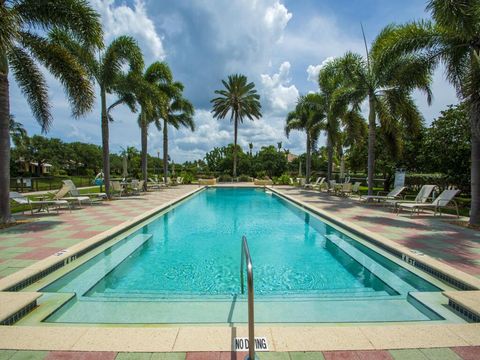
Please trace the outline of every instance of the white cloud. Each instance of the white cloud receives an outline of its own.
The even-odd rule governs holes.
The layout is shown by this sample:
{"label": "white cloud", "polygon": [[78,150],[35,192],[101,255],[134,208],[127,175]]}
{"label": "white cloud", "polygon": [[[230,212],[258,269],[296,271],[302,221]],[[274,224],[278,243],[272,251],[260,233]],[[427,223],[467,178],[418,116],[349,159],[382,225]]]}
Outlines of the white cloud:
{"label": "white cloud", "polygon": [[296,101],[299,96],[299,92],[295,85],[289,85],[290,81],[289,74],[291,65],[287,60],[280,65],[278,73],[272,75],[264,74],[261,75],[261,80],[263,87],[263,92],[273,112],[283,112],[287,111],[293,107]]}
{"label": "white cloud", "polygon": [[277,41],[281,41],[283,37],[283,31],[286,27],[289,21],[292,17],[292,13],[289,13],[287,8],[282,4],[278,0],[271,6],[267,7],[266,12],[265,10],[264,20],[268,28],[275,34],[280,34]]}
{"label": "white cloud", "polygon": [[138,40],[141,47],[148,50],[155,59],[164,59],[165,53],[160,35],[156,31],[154,22],[149,17],[143,0],[135,0],[132,8],[124,4],[116,7],[114,0],[91,0],[92,5],[100,14],[102,18],[103,27],[107,44],[116,37],[127,34],[133,36]]}
{"label": "white cloud", "polygon": [[307,80],[312,82],[316,84],[318,81],[318,76],[321,69],[329,62],[335,58],[331,56],[325,59],[321,64],[315,65],[310,65],[308,66],[306,71],[308,75]]}

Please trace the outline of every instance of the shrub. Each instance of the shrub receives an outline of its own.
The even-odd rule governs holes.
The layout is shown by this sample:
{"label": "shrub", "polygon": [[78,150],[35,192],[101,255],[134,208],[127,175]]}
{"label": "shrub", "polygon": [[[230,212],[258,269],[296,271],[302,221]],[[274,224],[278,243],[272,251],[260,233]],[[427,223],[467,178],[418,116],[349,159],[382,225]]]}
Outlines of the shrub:
{"label": "shrub", "polygon": [[221,176],[220,174],[218,181],[221,182],[232,182],[233,178],[230,175],[226,174],[222,174]]}
{"label": "shrub", "polygon": [[180,176],[183,177],[183,183],[186,184],[191,184],[195,179],[193,175],[189,172],[182,172]]}
{"label": "shrub", "polygon": [[282,175],[276,179],[275,183],[281,185],[289,185],[290,183],[290,176],[288,174],[284,174]]}
{"label": "shrub", "polygon": [[238,181],[241,182],[251,182],[252,180],[250,176],[246,175],[243,174],[238,177]]}

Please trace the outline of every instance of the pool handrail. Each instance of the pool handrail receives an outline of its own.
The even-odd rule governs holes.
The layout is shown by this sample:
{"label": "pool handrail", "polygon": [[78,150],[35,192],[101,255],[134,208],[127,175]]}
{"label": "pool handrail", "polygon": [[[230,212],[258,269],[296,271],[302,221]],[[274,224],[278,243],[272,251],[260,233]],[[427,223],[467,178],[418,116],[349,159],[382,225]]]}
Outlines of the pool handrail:
{"label": "pool handrail", "polygon": [[248,298],[248,313],[249,353],[245,360],[255,360],[255,349],[254,326],[254,294],[253,271],[253,267],[250,255],[247,239],[245,235],[242,236],[241,255],[240,277],[241,289],[241,293],[244,294],[244,263],[246,263],[247,269]]}

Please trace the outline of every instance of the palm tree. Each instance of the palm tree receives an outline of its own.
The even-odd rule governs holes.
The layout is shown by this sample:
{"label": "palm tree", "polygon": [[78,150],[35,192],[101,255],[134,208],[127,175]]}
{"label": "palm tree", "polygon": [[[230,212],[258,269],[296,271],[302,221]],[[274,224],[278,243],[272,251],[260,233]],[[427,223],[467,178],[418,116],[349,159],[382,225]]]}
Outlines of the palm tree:
{"label": "palm tree", "polygon": [[455,1],[429,0],[427,6],[427,11],[431,12],[433,21],[424,21],[412,22],[399,26],[392,25],[385,28],[380,36],[379,47],[381,54],[382,61],[388,62],[393,58],[400,56],[415,56],[434,67],[443,62],[446,68],[446,77],[455,86],[459,99],[466,102],[469,107],[471,126],[471,199],[470,224],[480,225],[480,77],[480,29],[478,25],[480,21],[480,3],[476,1]]}
{"label": "palm tree", "polygon": [[144,188],[146,191],[148,176],[148,128],[151,123],[158,123],[158,119],[165,110],[168,103],[167,95],[162,91],[162,87],[167,86],[172,82],[172,74],[168,65],[164,62],[153,62],[145,71],[143,75],[139,76],[132,75],[126,79],[130,84],[130,86],[121,86],[126,92],[120,91],[120,96],[118,100],[109,107],[109,111],[114,107],[122,103],[124,103],[132,108],[136,107],[131,103],[136,101],[140,106],[140,113],[138,117],[138,123],[141,130],[141,157],[142,177],[144,181]]}
{"label": "palm tree", "polygon": [[287,138],[292,130],[306,131],[306,182],[310,183],[311,167],[311,154],[314,149],[321,131],[325,129],[325,123],[324,121],[326,117],[325,98],[319,94],[307,94],[309,95],[299,97],[294,111],[288,113],[286,120],[285,131]]}
{"label": "palm tree", "polygon": [[10,115],[9,124],[9,133],[13,140],[14,144],[19,142],[27,136],[27,132],[25,128],[24,129],[23,124],[22,124],[16,121],[13,115]]}
{"label": "palm tree", "polygon": [[190,101],[184,98],[182,93],[184,88],[180,82],[170,82],[172,83],[161,84],[160,88],[167,98],[166,106],[160,115],[155,121],[157,128],[161,129],[162,125],[159,121],[161,117],[163,120],[163,163],[164,181],[167,185],[168,167],[169,158],[168,151],[168,125],[170,125],[177,129],[181,127],[186,127],[193,131],[195,130],[195,125],[193,117],[194,113],[194,108]]}
{"label": "palm tree", "polygon": [[[134,79],[140,75],[143,68],[143,55],[135,39],[129,36],[121,36],[113,40],[107,48],[100,52],[98,59],[92,51],[86,51],[84,47],[72,38],[66,32],[59,30],[51,32],[50,38],[57,43],[61,44],[66,48],[80,60],[83,66],[87,69],[92,80],[96,82],[100,90],[101,110],[101,127],[102,135],[103,167],[105,190],[108,196],[110,196],[110,165],[109,142],[109,121],[113,120],[109,112],[116,106],[122,103],[126,103],[132,111],[135,111],[135,106],[134,99],[128,95],[131,91]],[[107,108],[107,94],[118,93],[119,99]],[[122,70],[126,64],[130,73],[125,74]]]}
{"label": "palm tree", "polygon": [[62,29],[68,31],[69,36],[76,38],[86,49],[102,46],[102,31],[98,16],[84,0],[28,0],[8,1],[2,0],[0,4],[0,155],[0,223],[7,223],[13,221],[10,211],[9,196],[10,166],[10,136],[9,132],[10,114],[9,84],[8,75],[11,70],[14,79],[27,99],[33,114],[45,133],[50,127],[52,122],[46,81],[39,67],[38,62],[51,72],[63,84],[72,109],[72,115],[77,118],[93,108],[94,96],[93,88],[84,69],[72,55],[63,47],[43,36],[53,29]]}
{"label": "palm tree", "polygon": [[332,179],[334,148],[338,145],[340,134],[340,121],[342,116],[346,114],[347,108],[346,104],[339,104],[335,97],[335,92],[341,87],[343,79],[341,76],[339,69],[339,59],[330,61],[320,70],[318,80],[320,92],[325,99],[325,104],[327,108],[326,115],[326,123],[325,130],[327,137],[327,179],[328,181]]}
{"label": "palm tree", "polygon": [[243,124],[243,119],[246,117],[251,120],[258,119],[262,116],[261,111],[260,96],[258,95],[253,82],[247,83],[247,76],[239,74],[229,75],[228,81],[222,80],[225,89],[214,91],[220,96],[210,100],[213,105],[213,117],[220,119],[224,119],[230,112],[230,120],[234,122],[233,178],[237,176],[237,172],[236,168],[237,162],[237,146],[238,128],[239,122]]}
{"label": "palm tree", "polygon": [[253,154],[253,143],[250,142],[248,145],[249,147],[249,152],[251,158]]}
{"label": "palm tree", "polygon": [[407,55],[389,58],[388,61],[382,59],[379,44],[382,34],[374,41],[371,53],[366,45],[366,57],[349,52],[339,59],[337,63],[337,70],[341,76],[343,83],[341,89],[337,90],[334,96],[340,104],[349,103],[358,108],[363,101],[368,100],[369,107],[368,128],[368,193],[373,194],[373,182],[375,170],[375,139],[377,119],[385,129],[391,128],[393,123],[397,121],[403,122],[412,133],[418,130],[423,119],[411,95],[412,91],[417,89],[426,93],[428,102],[431,103],[431,92],[430,87],[432,71],[430,64],[415,56]]}

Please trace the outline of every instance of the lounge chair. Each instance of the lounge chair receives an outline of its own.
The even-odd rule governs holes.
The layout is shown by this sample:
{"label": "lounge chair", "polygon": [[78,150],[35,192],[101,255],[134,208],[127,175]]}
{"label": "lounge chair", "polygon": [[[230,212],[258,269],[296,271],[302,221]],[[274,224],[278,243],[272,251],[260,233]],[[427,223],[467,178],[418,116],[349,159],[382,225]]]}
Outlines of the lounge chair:
{"label": "lounge chair", "polygon": [[289,185],[294,186],[295,186],[295,184],[293,178],[290,177],[289,180]]}
{"label": "lounge chair", "polygon": [[91,205],[91,202],[90,197],[86,196],[66,196],[70,191],[69,187],[63,184],[62,188],[55,193],[50,193],[50,195],[53,195],[53,199],[56,200],[64,200],[69,202],[70,203],[77,203],[81,207],[82,203],[87,203]]}
{"label": "lounge chair", "polygon": [[184,178],[182,177],[177,177],[176,180],[176,184],[179,185],[183,184],[183,182]]}
{"label": "lounge chair", "polygon": [[379,195],[387,192],[381,191],[380,191],[375,195],[368,195],[364,197],[361,196],[360,199],[368,202],[370,200],[376,200],[380,201],[393,200],[398,199],[401,193],[404,191],[405,187],[403,186],[398,186],[388,193],[389,194],[383,195]]}
{"label": "lounge chair", "polygon": [[159,183],[157,180],[150,178],[148,178],[147,185],[147,189],[160,189],[160,188],[165,185],[163,183]]}
{"label": "lounge chair", "polygon": [[399,200],[387,200],[386,203],[393,206],[393,211],[397,210],[397,208],[399,204],[408,203],[426,203],[432,192],[435,189],[436,185],[423,185],[422,187],[416,196],[414,200],[408,200],[407,196],[403,199]]}
{"label": "lounge chair", "polygon": [[72,180],[63,180],[63,183],[70,189],[69,191],[70,195],[75,197],[82,196],[87,196],[91,198],[103,199],[107,198],[107,194],[102,192],[103,193],[88,193],[80,194],[79,190],[76,187]]}
{"label": "lounge chair", "polygon": [[321,181],[323,181],[324,178],[320,177],[318,177],[315,182],[314,184],[308,183],[310,184],[305,184],[304,187],[307,188],[314,188],[318,186]]}
{"label": "lounge chair", "polygon": [[459,190],[444,190],[438,197],[434,199],[432,203],[397,203],[397,216],[401,209],[411,209],[411,217],[417,210],[417,215],[423,209],[429,209],[434,210],[434,217],[438,212],[441,217],[441,212],[442,208],[447,208],[450,203],[453,203],[458,218],[459,216],[458,206],[454,199],[454,198],[459,192]]}
{"label": "lounge chair", "polygon": [[9,192],[9,198],[18,204],[22,205],[26,205],[30,207],[31,214],[33,215],[34,206],[39,204],[40,208],[38,209],[39,213],[44,208],[49,214],[49,206],[51,205],[56,206],[57,214],[61,205],[66,205],[71,211],[70,204],[65,200],[43,200],[35,201],[37,200],[32,200],[17,192]]}

